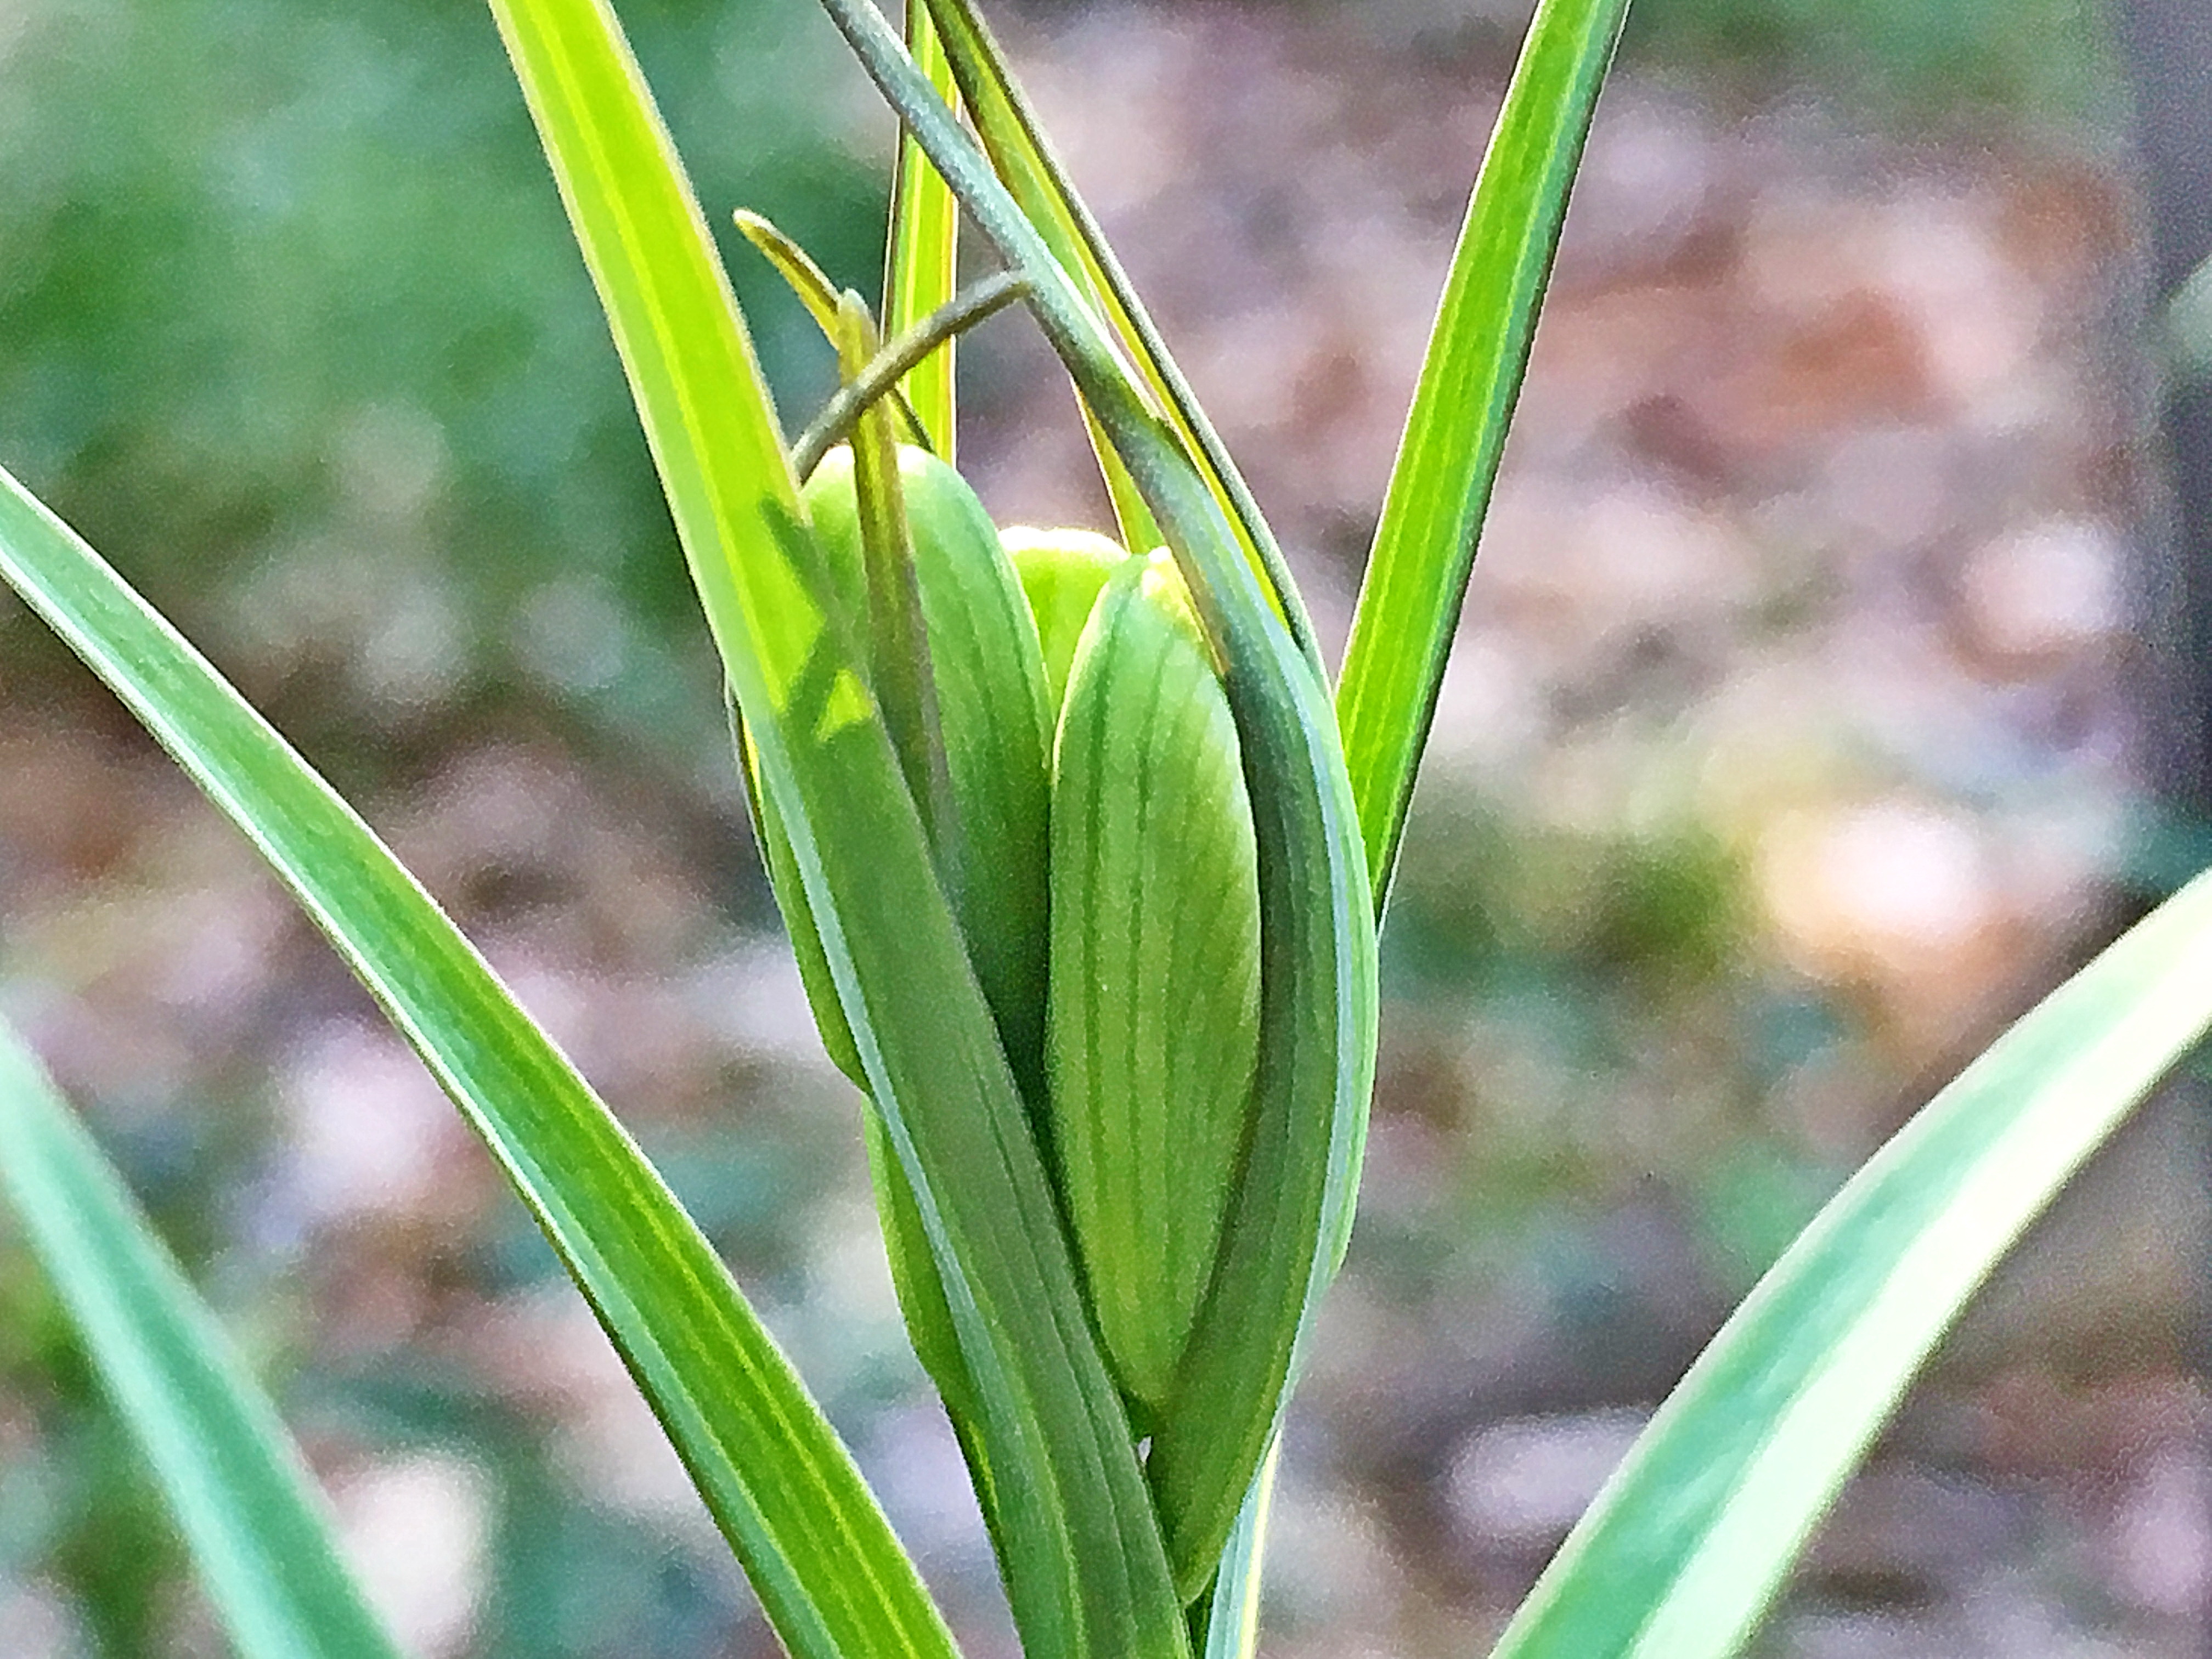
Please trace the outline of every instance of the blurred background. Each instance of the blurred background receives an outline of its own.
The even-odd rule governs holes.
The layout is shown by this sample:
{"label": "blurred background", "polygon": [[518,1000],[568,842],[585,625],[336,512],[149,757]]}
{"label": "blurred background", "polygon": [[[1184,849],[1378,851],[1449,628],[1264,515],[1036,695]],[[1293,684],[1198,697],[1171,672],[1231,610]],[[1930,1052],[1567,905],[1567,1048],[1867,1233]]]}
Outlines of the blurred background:
{"label": "blurred background", "polygon": [[[1385,945],[1384,1046],[1361,1220],[1291,1425],[1268,1579],[1267,1651],[1345,1659],[1477,1654],[1656,1401],[1746,1287],[1850,1170],[2008,1020],[2207,854],[2196,823],[2182,524],[2156,423],[2182,374],[2161,297],[2182,268],[2141,172],[2144,123],[2113,18],[2078,0],[1642,0],[1601,112],[1413,816]],[[0,458],[156,600],[370,816],[617,1106],[714,1237],[853,1444],[978,1659],[1015,1651],[955,1446],[906,1346],[876,1236],[851,1091],[823,1059],[751,848],[708,649],[612,353],[486,11],[436,0],[16,0],[0,27]],[[431,1659],[772,1655],[773,1638],[617,1362],[480,1148],[243,844],[16,603],[0,596],[0,1011],[33,1036],[275,1389],[333,1497],[352,1555],[412,1653]],[[1528,9],[1525,0],[1040,4],[995,13],[1052,131],[1292,554],[1336,650],[1452,238]],[[2198,1114],[2176,1097],[2138,1119],[1983,1297],[1820,1535],[1757,1649],[1771,1656],[2181,1656],[2212,1647],[2212,1408],[2203,1382],[2206,1190]],[[14,1231],[0,1218],[0,1655],[47,1659],[224,1653],[170,1528]],[[764,210],[844,281],[873,289],[891,129],[827,25],[799,0],[628,0],[622,10],[713,220]],[[964,349],[963,462],[1000,521],[1105,522],[1065,390],[1025,319],[1004,315]],[[730,264],[791,428],[827,392],[831,363],[759,263],[726,234]]]}

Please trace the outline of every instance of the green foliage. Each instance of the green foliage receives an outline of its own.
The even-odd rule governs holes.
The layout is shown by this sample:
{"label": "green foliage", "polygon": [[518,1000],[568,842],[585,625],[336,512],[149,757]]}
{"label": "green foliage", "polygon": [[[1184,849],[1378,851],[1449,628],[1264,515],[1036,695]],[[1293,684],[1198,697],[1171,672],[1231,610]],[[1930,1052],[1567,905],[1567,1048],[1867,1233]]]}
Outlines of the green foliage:
{"label": "green foliage", "polygon": [[[1543,0],[1470,204],[1332,705],[1304,613],[1271,535],[965,0],[932,0],[945,70],[914,62],[865,0],[823,0],[866,69],[907,124],[885,311],[896,325],[942,303],[951,274],[951,196],[1012,272],[1074,384],[1127,535],[1172,565],[1129,561],[1073,649],[1062,725],[1103,751],[1157,722],[1091,700],[1103,653],[1157,576],[1188,596],[1182,655],[1127,670],[1218,717],[1194,759],[1148,751],[1113,769],[1167,801],[1212,767],[1249,809],[1258,919],[1255,1061],[1233,1169],[1173,1195],[1181,1220],[1221,1244],[1152,1313],[1173,1328],[1168,1352],[1108,1312],[1101,1249],[1133,1249],[1152,1218],[1088,1218],[1079,1160],[1038,1133],[1034,974],[1006,975],[988,945],[1026,915],[1030,961],[1044,934],[1035,904],[980,905],[988,866],[1016,832],[963,806],[970,759],[1041,786],[1044,661],[993,527],[939,463],[918,463],[911,502],[886,414],[856,428],[848,526],[836,474],[804,495],[753,343],[671,139],[611,12],[595,0],[494,0],[492,8],[627,375],[708,629],[741,715],[747,767],[787,912],[811,938],[808,989],[869,1097],[874,1158],[910,1310],[946,1387],[1025,1650],[1037,1659],[1244,1659],[1285,1402],[1346,1246],[1373,1081],[1378,917],[1587,123],[1620,27],[1624,0]],[[957,1650],[917,1572],[812,1396],[660,1172],[355,812],[178,633],[11,477],[0,474],[0,574],[249,836],[476,1129],[587,1299],[796,1659]],[[1656,1420],[1508,1631],[1501,1652],[1721,1659],[1749,1632],[1799,1545],[1932,1346],[2000,1255],[2212,1016],[2212,878],[2183,890],[1991,1049],[1881,1152],[1799,1236]],[[0,1174],[102,1383],[144,1445],[241,1650],[380,1653],[388,1646],[336,1560],[294,1450],[104,1158],[33,1065],[0,1047]],[[1693,993],[1717,973],[1737,926],[1726,854],[1696,836],[1557,838],[1471,905],[1407,893],[1414,974],[1498,981],[1521,933],[1544,933],[1590,978]],[[388,508],[410,432],[510,444],[549,478],[594,441],[574,422],[550,435],[508,403],[537,359],[518,339],[449,340],[455,368],[427,413],[369,408],[365,442]],[[239,434],[278,447],[314,438],[210,362],[154,456],[116,459],[27,369],[55,479],[114,465],[137,489],[185,488],[209,466],[226,398]],[[241,151],[233,185],[312,252],[327,231],[286,168],[343,154],[421,185],[415,149],[507,117],[441,86],[430,103],[452,118]],[[1152,864],[1132,890],[1094,890],[1051,872],[1085,951],[1182,871],[1142,843],[1145,796],[1094,780],[1081,798]],[[1017,639],[946,624],[913,564],[951,520]],[[1139,931],[1094,1000],[1176,1002],[1179,943]],[[952,716],[962,675],[1018,667],[1014,713],[1032,741],[997,746]],[[851,294],[813,295],[850,385],[866,385],[877,332]],[[925,431],[946,441],[950,374],[929,360],[891,368]],[[416,296],[384,283],[333,310],[367,349]],[[277,538],[279,506],[203,502],[202,538],[217,520]],[[287,318],[314,291],[296,268],[268,298],[273,338],[321,325]],[[147,222],[183,241],[197,186],[180,178]],[[721,59],[704,50],[667,64],[668,85],[700,96]],[[314,13],[317,52],[368,51],[374,33]],[[790,164],[779,176],[819,206],[828,193]]]}
{"label": "green foliage", "polygon": [[[185,1279],[94,1141],[11,1035],[0,1031],[0,1179],[120,1416],[134,1435],[228,1621],[244,1659],[396,1659],[395,1653],[332,1550],[308,1474],[252,1378],[228,1352]],[[125,1573],[121,1594],[94,1598],[129,1631],[144,1632],[149,1610],[131,1598],[140,1580]],[[121,1539],[107,1534],[81,1571],[96,1584],[130,1559],[114,1553]],[[144,1517],[137,1504],[125,1504],[115,1518],[119,1528]]]}
{"label": "green foliage", "polygon": [[[709,1510],[753,1571],[756,1588],[795,1655],[819,1659],[889,1641],[923,1653],[950,1650],[950,1638],[848,1455],[695,1224],[613,1116],[416,882],[351,811],[201,657],[66,527],[0,471],[0,574],[106,681],[258,848],[411,1043],[491,1150],[595,1310],[686,1460]],[[133,1265],[134,1226],[46,1184],[16,1190],[19,1211],[42,1201],[58,1227],[97,1229],[113,1249],[72,1264],[110,1301],[154,1275]],[[137,1321],[111,1316],[141,1346],[163,1340],[162,1322],[188,1326],[205,1319],[174,1278],[131,1297]],[[243,1592],[225,1607],[234,1626],[283,1628],[294,1614],[283,1599]],[[251,1503],[255,1482],[227,1468],[200,1477],[219,1499]],[[241,1437],[266,1463],[283,1461],[272,1425]],[[133,1419],[191,1445],[190,1437],[134,1400]],[[258,1503],[249,1518],[287,1534],[301,1524]],[[9,1180],[21,1184],[40,1170],[10,1151]],[[217,1393],[198,1361],[178,1366],[202,1393]],[[781,1448],[757,1468],[740,1468],[741,1449]],[[81,1152],[88,1189],[115,1177]],[[246,1527],[246,1536],[280,1560],[287,1547]],[[101,1374],[115,1387],[118,1366],[102,1356]],[[324,1547],[307,1527],[301,1547]],[[65,1230],[63,1249],[84,1254]]]}
{"label": "green foliage", "polygon": [[1871,1160],[1804,1231],[1709,1346],[1556,1557],[1498,1645],[1498,1659],[1617,1654],[1654,1659],[1722,1659],[1741,1645],[1800,1545],[1959,1309],[2060,1185],[2212,1022],[2212,876],[2177,894],[1988,1049]]}
{"label": "green foliage", "polygon": [[1595,101],[1626,17],[1627,0],[1538,6],[1462,224],[1364,575],[1335,701],[1367,851],[1370,883],[1377,900],[1387,895],[1416,775],[1489,501]]}

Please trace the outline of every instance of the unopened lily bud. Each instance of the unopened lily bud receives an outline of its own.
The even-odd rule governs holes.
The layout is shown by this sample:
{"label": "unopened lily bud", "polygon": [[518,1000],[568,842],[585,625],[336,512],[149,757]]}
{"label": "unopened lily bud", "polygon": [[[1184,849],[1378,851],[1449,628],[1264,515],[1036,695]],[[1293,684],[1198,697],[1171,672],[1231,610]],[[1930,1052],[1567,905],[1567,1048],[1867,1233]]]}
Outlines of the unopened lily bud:
{"label": "unopened lily bud", "polygon": [[1154,1410],[1166,1401],[1218,1253],[1224,1212],[1238,1172],[1257,1063],[1260,915],[1253,822],[1231,713],[1177,568],[1164,551],[1112,568],[1073,650],[1055,743],[1051,856],[1051,949],[1048,1024],[1048,1117],[1060,1189],[1109,1361],[1126,1395]]}

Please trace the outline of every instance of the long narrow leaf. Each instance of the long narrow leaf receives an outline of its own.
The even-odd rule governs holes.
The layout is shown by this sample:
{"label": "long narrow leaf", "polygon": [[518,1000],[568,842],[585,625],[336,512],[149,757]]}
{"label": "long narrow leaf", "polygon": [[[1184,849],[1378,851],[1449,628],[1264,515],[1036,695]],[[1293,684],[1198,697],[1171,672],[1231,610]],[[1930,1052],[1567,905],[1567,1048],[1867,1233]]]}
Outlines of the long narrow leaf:
{"label": "long narrow leaf", "polygon": [[952,1656],[951,1637],[845,1449],[695,1224],[589,1085],[514,1001],[478,955],[357,816],[173,629],[13,478],[0,471],[0,574],[107,684],[220,807],[240,825],[415,1047],[501,1164],[597,1311],[747,1570],[777,1632],[797,1659],[842,1659],[863,1652]]}
{"label": "long narrow leaf", "polygon": [[1245,1498],[1236,1524],[1222,1552],[1218,1573],[1207,1602],[1204,1659],[1254,1659],[1257,1652],[1262,1566],[1281,1449],[1279,1437],[1270,1449]]}
{"label": "long narrow leaf", "polygon": [[1124,1412],[1087,1325],[1074,1267],[1022,1102],[934,870],[917,814],[821,558],[801,519],[776,423],[704,222],[611,13],[593,0],[494,0],[495,10],[616,338],[698,591],[789,846],[861,1065],[937,1261],[982,1419],[1010,1598],[1026,1643],[1037,1653],[1171,1659],[1184,1649],[1182,1621]]}
{"label": "long narrow leaf", "polygon": [[[1047,141],[998,44],[969,0],[928,0],[964,102],[998,175],[1072,281],[1093,300],[1115,342],[1136,369],[1191,462],[1205,479],[1292,636],[1317,673],[1322,671],[1318,642],[1282,554],[1256,503],[1091,213]],[[1119,483],[1109,454],[1109,484]]]}
{"label": "long narrow leaf", "polygon": [[1416,770],[1427,738],[1486,507],[1526,366],[1572,181],[1628,0],[1540,0],[1463,222],[1358,599],[1337,694],[1338,714],[1378,910],[1385,900]]}
{"label": "long narrow leaf", "polygon": [[1097,314],[867,0],[823,0],[826,9],[979,226],[1032,289],[1030,304],[1047,335],[1165,533],[1226,665],[1224,678],[1251,786],[1263,917],[1261,1048],[1248,1157],[1224,1231],[1225,1250],[1146,1463],[1182,1595],[1193,1601],[1211,1583],[1275,1428],[1321,1294],[1340,1266],[1357,1187],[1372,1074],[1376,1015],[1375,933],[1357,821],[1322,680],[1287,628],[1209,483],[1126,372]]}
{"label": "long narrow leaf", "polygon": [[337,1552],[321,1495],[276,1412],[99,1146],[15,1034],[0,1025],[0,1179],[108,1395],[149,1462],[198,1566],[214,1606],[245,1659],[397,1659],[398,1650],[378,1623]]}
{"label": "long narrow leaf", "polygon": [[[957,205],[943,179],[911,138],[901,133],[888,230],[882,331],[888,340],[906,332],[951,299],[957,278]],[[948,339],[938,351],[908,371],[902,382],[908,403],[920,420],[935,453],[950,463],[956,459],[955,342]],[[943,96],[953,94],[951,74],[924,0],[908,0],[906,17],[909,52]]]}
{"label": "long narrow leaf", "polygon": [[1666,1402],[1519,1611],[1493,1659],[1719,1659],[1737,1650],[1808,1534],[1930,1351],[2007,1249],[2156,1080],[2212,1024],[2212,875],[2185,887],[2021,1020],[1915,1117],[1833,1199],[1753,1291]]}

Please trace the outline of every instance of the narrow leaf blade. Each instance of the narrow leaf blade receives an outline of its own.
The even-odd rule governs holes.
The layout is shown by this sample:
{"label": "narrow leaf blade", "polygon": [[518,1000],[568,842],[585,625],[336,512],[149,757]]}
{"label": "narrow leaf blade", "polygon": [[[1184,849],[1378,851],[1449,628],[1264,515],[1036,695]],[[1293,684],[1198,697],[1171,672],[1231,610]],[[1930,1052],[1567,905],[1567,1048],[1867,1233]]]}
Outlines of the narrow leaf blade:
{"label": "narrow leaf blade", "polygon": [[0,1025],[0,1179],[109,1396],[151,1466],[225,1626],[245,1659],[398,1659],[398,1650],[372,1613],[334,1546],[331,1521],[311,1475],[276,1412],[94,1139],[15,1033]]}
{"label": "narrow leaf blade", "polygon": [[2212,877],[2199,877],[2039,1006],[1942,1091],[1840,1191],[1753,1291],[1670,1396],[1520,1609],[1492,1659],[1719,1659],[1738,1650],[1808,1534],[1928,1355],[2004,1252],[2159,1077],[2212,1024]]}
{"label": "narrow leaf blade", "polygon": [[220,807],[239,824],[419,1053],[497,1158],[598,1313],[746,1569],[780,1637],[799,1659],[894,1650],[951,1659],[951,1638],[846,1450],[704,1238],[610,1112],[412,878],[353,811],[176,632],[13,478],[0,471],[0,574],[111,687]]}
{"label": "narrow leaf blade", "polygon": [[1337,693],[1337,711],[1378,911],[1385,901],[1416,771],[1426,742],[1493,481],[1519,392],[1572,181],[1628,0],[1540,0],[1464,219],[1362,585]]}
{"label": "narrow leaf blade", "polygon": [[[892,195],[883,309],[883,335],[894,339],[952,299],[957,276],[957,204],[941,177],[911,137],[901,133]],[[956,459],[955,342],[950,340],[903,376],[902,386],[934,453],[950,463]],[[908,0],[906,16],[909,53],[940,94],[949,100],[955,93],[951,73],[924,0]]]}
{"label": "narrow leaf blade", "polygon": [[1215,1583],[1206,1603],[1206,1637],[1202,1659],[1255,1659],[1257,1655],[1262,1571],[1272,1504],[1282,1447],[1279,1437],[1272,1446],[1247,1495],[1235,1527],[1223,1549]]}

